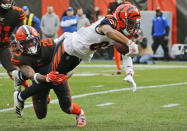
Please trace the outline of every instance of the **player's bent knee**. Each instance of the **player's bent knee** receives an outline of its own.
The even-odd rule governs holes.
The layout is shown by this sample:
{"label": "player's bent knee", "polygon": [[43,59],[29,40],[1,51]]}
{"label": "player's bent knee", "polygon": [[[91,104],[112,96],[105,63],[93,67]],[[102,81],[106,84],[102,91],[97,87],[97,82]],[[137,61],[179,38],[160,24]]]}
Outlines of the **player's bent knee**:
{"label": "player's bent knee", "polygon": [[38,119],[42,119],[46,117],[47,113],[45,112],[40,113],[42,112],[38,113],[40,112],[35,112],[36,115]]}
{"label": "player's bent knee", "polygon": [[68,113],[66,114],[71,114],[71,112],[70,108],[61,108],[63,112]]}
{"label": "player's bent knee", "polygon": [[33,102],[34,102],[34,106],[33,107],[36,115],[38,119],[42,119],[46,117],[47,113],[47,103],[45,99],[41,100],[42,99],[34,99]]}
{"label": "player's bent knee", "polygon": [[37,116],[38,119],[43,119],[47,116],[46,115],[44,116]]}

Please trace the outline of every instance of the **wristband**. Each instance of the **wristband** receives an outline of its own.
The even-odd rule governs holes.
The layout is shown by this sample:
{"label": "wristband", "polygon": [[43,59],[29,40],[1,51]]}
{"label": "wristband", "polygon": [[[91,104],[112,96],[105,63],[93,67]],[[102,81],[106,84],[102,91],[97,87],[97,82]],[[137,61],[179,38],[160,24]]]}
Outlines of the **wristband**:
{"label": "wristband", "polygon": [[40,82],[36,79],[38,78],[36,78],[39,73],[35,73],[33,78],[34,78],[35,83],[39,84]]}

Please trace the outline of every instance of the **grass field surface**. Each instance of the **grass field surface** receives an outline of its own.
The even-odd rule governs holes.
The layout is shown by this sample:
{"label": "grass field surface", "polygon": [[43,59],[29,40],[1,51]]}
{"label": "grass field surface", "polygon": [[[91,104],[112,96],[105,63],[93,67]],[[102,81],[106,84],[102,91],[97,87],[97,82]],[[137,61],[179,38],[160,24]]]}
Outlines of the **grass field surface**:
{"label": "grass field surface", "polygon": [[0,130],[4,131],[8,130],[17,131],[52,131],[56,130],[69,131],[125,131],[186,131],[187,129],[187,63],[183,62],[158,62],[153,65],[135,65],[135,74],[134,78],[137,84],[137,91],[133,93],[129,84],[123,81],[125,75],[124,71],[121,75],[115,75],[116,67],[113,61],[94,61],[91,63],[86,63],[82,64],[74,70],[74,74],[69,81],[73,98],[72,101],[77,103],[84,109],[87,121],[87,126],[82,128],[77,128],[75,125],[75,115],[68,115],[61,111],[53,91],[50,92],[51,98],[51,102],[48,106],[48,113],[46,119],[38,120],[35,115],[32,106],[31,99],[28,99],[25,103],[26,108],[24,110],[24,114],[22,118],[18,118],[13,107],[13,81],[9,79],[2,67],[0,67]]}

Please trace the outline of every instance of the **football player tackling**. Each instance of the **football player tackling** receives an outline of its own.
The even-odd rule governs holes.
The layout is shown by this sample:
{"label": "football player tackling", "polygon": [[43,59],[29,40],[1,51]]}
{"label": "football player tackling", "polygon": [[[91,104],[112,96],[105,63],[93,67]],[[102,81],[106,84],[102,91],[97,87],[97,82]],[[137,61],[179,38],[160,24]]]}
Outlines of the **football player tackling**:
{"label": "football player tackling", "polygon": [[[15,72],[14,74],[17,79],[16,79],[20,84],[27,79],[29,79],[33,81],[31,86],[27,88],[18,95],[18,89],[14,92],[16,112],[20,118],[23,114],[24,103],[20,101],[22,101],[31,96],[32,96],[33,105],[35,113],[38,119],[42,119],[46,117],[47,113],[47,109],[48,97],[50,89],[53,89],[58,99],[61,109],[65,112],[69,114],[76,114],[77,126],[85,126],[86,124],[84,113],[82,109],[76,103],[72,103],[71,96],[71,91],[67,79],[68,79],[65,75],[69,76],[69,74],[61,75],[55,72],[47,73],[50,63],[52,59],[53,53],[55,49],[56,43],[53,39],[45,39],[41,40],[37,31],[31,26],[24,25],[19,27],[16,33],[16,42],[18,49],[17,51],[13,53],[12,59],[12,63],[20,68],[20,71]],[[59,84],[58,81],[64,81],[63,84]],[[17,104],[19,104],[19,108],[17,108]],[[53,84],[58,85],[53,87]],[[36,80],[36,76],[39,77]]]}
{"label": "football player tackling", "polygon": [[[58,86],[65,83],[67,77],[65,76],[68,72],[72,70],[83,60],[90,60],[96,50],[103,48],[107,48],[108,46],[113,45],[114,41],[128,46],[129,51],[126,55],[125,64],[126,62],[126,73],[127,75],[126,80],[132,84],[132,86],[136,88],[136,85],[133,79],[133,71],[132,60],[129,56],[138,54],[138,46],[132,41],[127,38],[124,33],[127,33],[133,35],[138,31],[140,24],[140,13],[136,6],[129,4],[123,4],[118,7],[115,12],[113,16],[107,16],[104,18],[97,21],[91,25],[87,27],[82,27],[78,32],[72,33],[65,33],[55,41],[58,43],[55,49],[52,60],[49,67],[48,72],[59,72],[59,74],[64,74],[63,78],[59,79],[56,84],[60,84],[52,86]],[[23,103],[26,98],[23,98],[22,92],[17,92],[14,98],[16,102],[16,108],[22,111],[23,109]],[[46,77],[38,73],[34,73],[34,79],[37,83],[42,77]],[[30,89],[34,94],[38,92],[31,85]],[[29,96],[27,94],[27,99]],[[81,120],[84,121],[84,119]]]}

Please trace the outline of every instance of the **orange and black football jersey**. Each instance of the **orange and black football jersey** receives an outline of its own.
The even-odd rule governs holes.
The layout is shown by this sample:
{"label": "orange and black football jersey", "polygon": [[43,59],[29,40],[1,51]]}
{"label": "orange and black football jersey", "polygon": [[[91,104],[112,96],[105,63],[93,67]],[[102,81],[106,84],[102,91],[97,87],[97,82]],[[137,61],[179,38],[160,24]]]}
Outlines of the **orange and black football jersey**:
{"label": "orange and black football jersey", "polygon": [[118,28],[118,24],[116,19],[111,15],[108,15],[106,16],[105,17],[101,22],[100,25],[106,25],[104,24],[110,25],[113,29],[120,30]]}
{"label": "orange and black football jersey", "polygon": [[34,70],[38,70],[36,69],[38,68],[49,65],[52,59],[53,53],[56,45],[52,39],[43,39],[41,43],[41,47],[37,55],[29,55],[23,52],[22,54],[19,50],[19,52],[13,53],[12,59],[11,60],[14,65],[19,66],[23,65],[27,65],[31,66]]}
{"label": "orange and black football jersey", "polygon": [[21,8],[14,6],[9,10],[0,10],[0,47],[5,46],[5,47],[9,45],[10,39],[11,38],[9,38],[11,34],[15,28],[18,24],[19,23],[23,22],[25,18],[25,16],[24,12]]}

